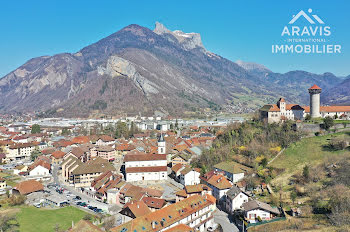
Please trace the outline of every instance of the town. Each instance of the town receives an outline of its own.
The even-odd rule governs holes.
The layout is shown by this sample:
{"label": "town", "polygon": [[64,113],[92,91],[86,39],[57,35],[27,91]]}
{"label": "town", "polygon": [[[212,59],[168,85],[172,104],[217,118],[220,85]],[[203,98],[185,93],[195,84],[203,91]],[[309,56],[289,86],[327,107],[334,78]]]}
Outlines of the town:
{"label": "town", "polygon": [[[133,116],[114,119],[89,119],[35,118],[2,116],[0,131],[1,184],[2,204],[15,206],[25,204],[39,209],[56,209],[72,207],[89,215],[75,224],[73,219],[70,231],[79,231],[83,227],[93,231],[111,231],[115,232],[140,231],[243,231],[262,223],[271,223],[286,219],[286,213],[281,201],[276,204],[275,196],[276,186],[271,186],[270,179],[276,171],[266,165],[283,153],[282,146],[275,142],[268,156],[259,150],[255,161],[244,159],[247,149],[245,143],[233,142],[243,138],[254,121],[270,124],[277,128],[283,123],[290,123],[311,120],[318,120],[319,116],[347,122],[348,107],[342,106],[330,108],[338,112],[324,112],[329,108],[320,106],[319,100],[320,88],[315,85],[309,89],[311,107],[303,107],[293,104],[286,104],[282,97],[276,105],[266,105],[260,109],[260,118],[227,117],[218,117],[210,119],[186,119],[156,116]],[[244,154],[236,158],[223,158],[228,153],[220,151],[219,142],[228,132],[230,148],[238,154]],[[301,215],[300,207],[291,208],[291,216]],[[209,152],[218,148],[218,156]],[[289,134],[297,133],[292,125]],[[287,145],[299,139],[294,137]],[[233,131],[240,133],[234,137]],[[306,132],[304,127],[298,130]],[[350,146],[347,139],[345,146]]]}

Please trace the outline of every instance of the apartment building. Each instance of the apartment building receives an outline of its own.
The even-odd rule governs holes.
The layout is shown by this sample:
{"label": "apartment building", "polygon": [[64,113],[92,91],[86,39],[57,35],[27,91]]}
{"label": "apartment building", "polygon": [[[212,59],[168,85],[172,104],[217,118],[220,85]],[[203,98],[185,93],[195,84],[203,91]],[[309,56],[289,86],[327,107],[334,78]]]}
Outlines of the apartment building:
{"label": "apartment building", "polygon": [[199,195],[195,195],[181,201],[158,210],[136,218],[128,222],[116,227],[111,229],[112,232],[129,231],[146,231],[150,232],[163,231],[173,228],[182,224],[195,230],[201,231],[206,231],[208,227],[212,226],[214,223],[213,217],[213,213],[216,208],[215,202],[216,200],[210,195],[201,196]]}

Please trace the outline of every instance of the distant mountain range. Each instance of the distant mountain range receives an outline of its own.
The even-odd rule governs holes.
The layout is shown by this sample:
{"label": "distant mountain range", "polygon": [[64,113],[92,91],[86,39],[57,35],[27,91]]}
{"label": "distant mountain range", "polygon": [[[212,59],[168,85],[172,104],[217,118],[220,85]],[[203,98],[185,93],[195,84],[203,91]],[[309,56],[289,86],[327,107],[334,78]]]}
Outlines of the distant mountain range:
{"label": "distant mountain range", "polygon": [[106,114],[152,114],[156,111],[174,115],[189,112],[204,111],[252,112],[263,104],[275,102],[279,97],[285,97],[287,101],[302,104],[308,104],[308,97],[307,88],[315,83],[324,89],[323,100],[324,104],[350,104],[350,76],[345,80],[330,73],[319,75],[303,71],[293,71],[283,74],[273,72],[261,64],[250,63],[241,61],[233,62],[209,51],[202,45],[201,36],[197,33],[185,33],[178,30],[172,32],[163,25],[157,22],[154,31],[138,25],[130,25],[107,37],[74,53],[64,53],[51,56],[44,56],[32,59],[4,77],[0,79],[0,112],[22,112],[29,111],[44,112],[48,116],[84,116]]}

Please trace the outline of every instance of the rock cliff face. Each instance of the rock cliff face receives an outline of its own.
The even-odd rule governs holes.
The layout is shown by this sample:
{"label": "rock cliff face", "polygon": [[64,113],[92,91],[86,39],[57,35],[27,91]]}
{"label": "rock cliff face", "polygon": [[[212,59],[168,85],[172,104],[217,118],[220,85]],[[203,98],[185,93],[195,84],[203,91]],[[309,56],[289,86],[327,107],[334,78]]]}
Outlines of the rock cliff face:
{"label": "rock cliff face", "polygon": [[260,105],[273,102],[281,96],[286,97],[288,101],[304,104],[308,102],[307,88],[316,83],[326,90],[340,83],[340,79],[331,74],[317,75],[301,71],[295,71],[284,74],[274,73],[261,65],[242,62],[235,63],[208,51],[203,46],[200,35],[196,33],[185,33],[181,31],[171,31],[158,22],[154,31],[137,25],[130,25],[115,33],[73,54],[65,53],[52,56],[45,56],[32,59],[0,80],[0,112],[21,112],[30,111],[45,112],[47,116],[53,115],[72,116],[87,116],[96,113],[100,114],[141,113],[152,114],[157,110],[165,113],[174,114],[205,109],[214,111],[223,110],[237,112],[247,112],[255,110]]}

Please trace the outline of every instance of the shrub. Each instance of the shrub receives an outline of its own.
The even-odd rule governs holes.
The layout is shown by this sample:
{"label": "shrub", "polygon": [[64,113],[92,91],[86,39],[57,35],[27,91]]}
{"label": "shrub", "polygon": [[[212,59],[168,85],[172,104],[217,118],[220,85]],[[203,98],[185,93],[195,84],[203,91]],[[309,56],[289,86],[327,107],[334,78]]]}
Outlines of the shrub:
{"label": "shrub", "polygon": [[11,206],[16,206],[21,205],[25,203],[26,197],[23,195],[13,195],[7,199],[8,204]]}

